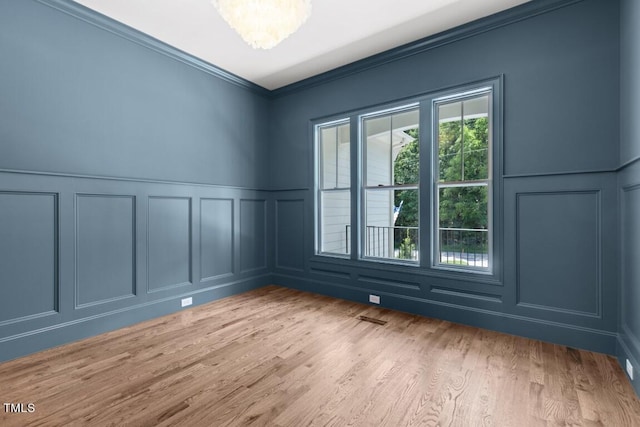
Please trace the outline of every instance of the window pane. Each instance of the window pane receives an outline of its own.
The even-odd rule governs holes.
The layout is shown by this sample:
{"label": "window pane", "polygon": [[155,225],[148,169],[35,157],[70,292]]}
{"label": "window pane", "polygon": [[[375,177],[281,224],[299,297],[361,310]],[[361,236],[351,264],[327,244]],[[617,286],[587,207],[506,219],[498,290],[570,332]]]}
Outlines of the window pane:
{"label": "window pane", "polygon": [[451,182],[481,180],[489,178],[488,172],[489,120],[488,122],[489,102],[488,94],[465,100],[440,104],[438,106],[438,132],[439,178],[440,182]]}
{"label": "window pane", "polygon": [[319,140],[321,158],[320,161],[321,168],[320,173],[321,174],[320,179],[321,188],[335,188],[337,183],[336,179],[337,163],[337,157],[336,153],[337,149],[337,136],[335,127],[327,127],[321,129],[319,133],[320,142]]}
{"label": "window pane", "polygon": [[338,191],[326,191],[321,193],[320,224],[321,236],[320,251],[325,253],[350,254],[350,227],[351,211],[350,190],[340,190]]}
{"label": "window pane", "polygon": [[419,193],[417,189],[386,189],[382,190],[365,190],[365,204],[366,214],[364,236],[364,246],[363,250],[364,256],[393,259],[419,260],[419,241],[418,237],[419,215],[418,197]]}
{"label": "window pane", "polygon": [[366,153],[366,180],[365,185],[369,187],[411,184],[417,184],[419,180],[419,110],[416,108],[382,116],[364,119],[364,132],[366,139],[364,146]]}
{"label": "window pane", "polygon": [[484,95],[479,97],[464,101],[463,105],[464,119],[464,148],[463,152],[464,164],[463,172],[465,181],[474,180],[481,180],[488,179],[488,152],[489,140],[488,103],[488,96]]}
{"label": "window pane", "polygon": [[392,177],[391,158],[391,116],[382,116],[384,117],[369,118],[364,120],[364,127],[366,138],[365,151],[366,149],[366,186],[383,186],[390,185]]}
{"label": "window pane", "polygon": [[349,188],[351,180],[350,171],[350,124],[344,124],[337,127],[337,143],[338,147],[337,156],[337,187],[342,188]]}
{"label": "window pane", "polygon": [[475,267],[488,267],[488,186],[483,186],[439,188],[439,213],[438,243],[439,263]]}
{"label": "window pane", "polygon": [[461,120],[462,114],[462,102],[458,101],[438,105],[438,154],[439,180],[443,182],[462,181],[462,124]]}
{"label": "window pane", "polygon": [[350,184],[350,124],[342,124],[340,125],[323,127],[319,130],[320,164],[319,168],[320,172],[319,182],[322,189],[345,188],[349,188]]}

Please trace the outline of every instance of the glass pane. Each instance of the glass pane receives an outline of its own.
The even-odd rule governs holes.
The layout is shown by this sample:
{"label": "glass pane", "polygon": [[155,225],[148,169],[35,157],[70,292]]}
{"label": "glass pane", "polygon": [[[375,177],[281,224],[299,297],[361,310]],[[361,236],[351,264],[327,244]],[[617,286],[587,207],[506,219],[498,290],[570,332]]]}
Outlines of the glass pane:
{"label": "glass pane", "polygon": [[390,185],[392,177],[391,162],[391,116],[382,116],[384,117],[369,118],[364,120],[364,127],[366,138],[365,144],[366,156],[366,186],[383,186]]}
{"label": "glass pane", "polygon": [[322,189],[332,188],[336,188],[337,184],[336,176],[337,166],[337,135],[335,127],[326,127],[320,129],[319,135],[320,157],[320,184]]}
{"label": "glass pane", "polygon": [[438,255],[440,263],[464,266],[488,268],[488,186],[474,186],[472,187],[459,187],[439,188],[439,206]]}
{"label": "glass pane", "polygon": [[463,105],[464,121],[464,148],[463,153],[464,165],[463,172],[465,181],[487,179],[489,178],[488,171],[489,126],[488,109],[489,107],[487,94],[482,96],[464,101]]}
{"label": "glass pane", "polygon": [[320,163],[319,166],[320,173],[319,182],[321,189],[350,188],[350,124],[343,124],[335,126],[323,127],[319,130]]}
{"label": "glass pane", "polygon": [[344,124],[337,127],[337,143],[338,147],[337,156],[337,187],[342,188],[349,188],[351,180],[350,171],[350,124]]}
{"label": "glass pane", "polygon": [[366,160],[366,181],[365,185],[369,187],[410,184],[419,184],[419,112],[417,108],[387,115],[381,117],[369,118],[364,119]]}
{"label": "glass pane", "polygon": [[320,251],[325,253],[350,254],[350,223],[351,215],[350,190],[340,190],[338,191],[322,192],[321,197],[320,218],[321,244]]}
{"label": "glass pane", "polygon": [[457,102],[447,103],[438,105],[438,162],[439,180],[442,182],[453,182],[462,180],[462,102]]}
{"label": "glass pane", "polygon": [[419,257],[419,208],[418,199],[419,193],[417,189],[396,190],[390,189],[386,190],[365,190],[365,202],[366,214],[364,236],[364,256],[371,257],[412,260],[417,261]]}
{"label": "glass pane", "polygon": [[452,102],[438,105],[438,143],[439,165],[439,182],[452,182],[481,180],[488,179],[489,161],[489,99],[487,94],[461,101]]}

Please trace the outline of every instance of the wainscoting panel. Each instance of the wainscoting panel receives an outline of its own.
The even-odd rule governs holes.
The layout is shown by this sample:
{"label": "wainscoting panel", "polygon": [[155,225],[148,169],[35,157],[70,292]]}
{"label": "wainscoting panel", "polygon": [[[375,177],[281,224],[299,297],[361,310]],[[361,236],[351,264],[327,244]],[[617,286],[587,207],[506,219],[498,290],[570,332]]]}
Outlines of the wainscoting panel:
{"label": "wainscoting panel", "polygon": [[241,199],[240,204],[240,270],[244,273],[255,270],[267,268],[266,250],[267,252],[267,235],[266,200],[257,200]]}
{"label": "wainscoting panel", "polygon": [[29,319],[54,313],[58,310],[58,198],[57,194],[1,191],[0,199],[0,325]]}
{"label": "wainscoting panel", "polygon": [[191,199],[186,197],[150,197],[148,203],[148,291],[151,292],[179,286],[191,285]]}
{"label": "wainscoting panel", "polygon": [[640,296],[640,184],[623,187],[621,198],[622,213],[621,218],[622,239],[621,243],[622,263],[622,281],[623,285],[622,292],[621,316],[622,322],[625,327],[625,334],[631,342],[631,346],[640,357],[640,316],[638,312]]}
{"label": "wainscoting panel", "polygon": [[206,282],[224,276],[233,274],[234,258],[234,238],[233,234],[234,226],[234,201],[230,199],[201,199],[200,204],[200,282]]}
{"label": "wainscoting panel", "polygon": [[[9,359],[183,309],[181,300],[189,296],[196,305],[272,283],[272,278],[265,264],[267,247],[274,247],[267,223],[268,191],[255,189],[199,184],[0,170],[0,362]],[[236,274],[240,267],[240,243],[242,241],[245,273],[240,277]]]}
{"label": "wainscoting panel", "polygon": [[296,200],[276,200],[276,268],[298,271],[304,271],[305,245],[304,237],[306,232],[304,219],[305,215],[305,203],[303,199]]}
{"label": "wainscoting panel", "polygon": [[[640,369],[640,313],[638,301],[640,301],[640,161],[634,161],[624,168],[619,175],[618,187],[620,219],[620,267],[621,271],[620,280],[620,326],[618,336],[617,357],[624,370],[628,361],[631,363],[637,374],[631,382],[640,397],[640,377],[638,373]],[[638,147],[638,140],[633,141]]]}
{"label": "wainscoting panel", "polygon": [[134,296],[136,292],[136,235],[135,196],[77,194],[76,199],[76,307],[98,304]]}
{"label": "wainscoting panel", "polygon": [[617,329],[618,284],[618,215],[614,207],[617,203],[617,178],[615,173],[581,174],[510,178],[504,180],[505,217],[504,250],[504,285],[503,302],[506,312],[552,322],[614,333]]}
{"label": "wainscoting panel", "polygon": [[601,210],[600,195],[597,191],[561,191],[545,193],[522,193],[517,195],[516,239],[517,243],[517,305],[598,317],[600,316],[601,272],[600,214]]}

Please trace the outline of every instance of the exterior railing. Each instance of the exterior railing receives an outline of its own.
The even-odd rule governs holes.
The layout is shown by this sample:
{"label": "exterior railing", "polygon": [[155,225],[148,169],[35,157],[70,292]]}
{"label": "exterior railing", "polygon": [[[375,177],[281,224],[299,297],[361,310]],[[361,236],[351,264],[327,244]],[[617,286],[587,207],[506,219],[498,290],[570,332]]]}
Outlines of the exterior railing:
{"label": "exterior railing", "polygon": [[439,260],[441,264],[446,264],[475,267],[488,267],[489,263],[488,254],[488,230],[480,229],[450,228],[439,228]]}
{"label": "exterior railing", "polygon": [[[489,264],[488,249],[488,230],[482,229],[448,228],[439,228],[439,263],[452,265],[487,268]],[[364,252],[367,257],[402,259],[417,261],[419,257],[419,244],[418,227],[392,226],[366,226],[366,235]],[[351,226],[346,224],[345,229],[346,252],[348,253],[351,230]]]}
{"label": "exterior railing", "polygon": [[418,260],[419,254],[419,244],[418,227],[394,226],[366,226],[365,255],[369,257],[399,259],[414,260]]}

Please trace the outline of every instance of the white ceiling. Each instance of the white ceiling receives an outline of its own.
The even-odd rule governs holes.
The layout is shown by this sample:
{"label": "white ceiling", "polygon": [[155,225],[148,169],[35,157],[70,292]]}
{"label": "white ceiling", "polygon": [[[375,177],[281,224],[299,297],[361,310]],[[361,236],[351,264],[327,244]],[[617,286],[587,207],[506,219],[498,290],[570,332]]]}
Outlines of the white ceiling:
{"label": "white ceiling", "polygon": [[312,14],[306,23],[295,33],[271,50],[253,50],[234,32],[218,14],[210,0],[74,0],[77,2],[188,53],[266,88],[272,90],[372,55],[434,34],[529,1],[519,0],[312,0]]}

